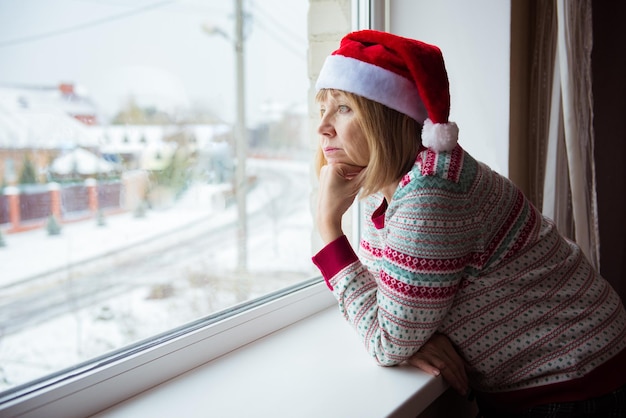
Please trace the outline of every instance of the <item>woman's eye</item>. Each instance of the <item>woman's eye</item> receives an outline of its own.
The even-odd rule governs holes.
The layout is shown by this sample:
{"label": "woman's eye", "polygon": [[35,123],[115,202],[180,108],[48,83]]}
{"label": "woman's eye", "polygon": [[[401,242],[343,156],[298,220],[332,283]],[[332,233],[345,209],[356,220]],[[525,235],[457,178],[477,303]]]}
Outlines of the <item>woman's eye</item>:
{"label": "woman's eye", "polygon": [[346,113],[350,111],[350,108],[346,105],[339,105],[338,108],[338,113]]}

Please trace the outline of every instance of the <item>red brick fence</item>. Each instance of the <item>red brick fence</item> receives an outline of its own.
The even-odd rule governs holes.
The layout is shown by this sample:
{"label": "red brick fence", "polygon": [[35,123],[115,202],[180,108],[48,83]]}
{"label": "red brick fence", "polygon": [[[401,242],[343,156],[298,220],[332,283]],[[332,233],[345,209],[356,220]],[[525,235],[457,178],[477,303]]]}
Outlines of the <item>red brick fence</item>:
{"label": "red brick fence", "polygon": [[81,184],[66,184],[51,183],[44,185],[33,185],[22,187],[5,187],[0,194],[0,225],[10,224],[6,232],[16,232],[41,227],[46,221],[50,215],[54,215],[59,222],[68,222],[96,216],[98,210],[119,210],[121,206],[122,183],[119,181],[99,182],[93,179],[87,179]]}

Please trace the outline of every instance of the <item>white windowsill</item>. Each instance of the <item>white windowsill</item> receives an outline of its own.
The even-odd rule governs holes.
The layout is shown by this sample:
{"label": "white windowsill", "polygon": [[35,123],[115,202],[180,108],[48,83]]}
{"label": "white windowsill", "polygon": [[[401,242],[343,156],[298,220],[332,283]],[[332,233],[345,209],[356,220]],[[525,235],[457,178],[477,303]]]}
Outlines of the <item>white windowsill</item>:
{"label": "white windowsill", "polygon": [[184,416],[188,418],[209,416],[222,418],[235,417],[279,418],[283,417],[320,418],[415,417],[448,388],[440,378],[435,378],[409,366],[387,368],[378,366],[369,357],[354,332],[340,315],[335,305],[311,316],[218,358],[110,408],[96,416],[113,418],[145,416],[156,417]]}

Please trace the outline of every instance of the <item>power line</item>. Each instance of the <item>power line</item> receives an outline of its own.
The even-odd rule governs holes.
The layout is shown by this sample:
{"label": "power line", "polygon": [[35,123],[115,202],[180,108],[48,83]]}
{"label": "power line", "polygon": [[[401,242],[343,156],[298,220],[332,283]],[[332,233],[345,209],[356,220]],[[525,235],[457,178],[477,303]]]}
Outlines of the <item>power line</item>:
{"label": "power line", "polygon": [[293,32],[282,24],[281,21],[265,11],[265,10],[257,6],[256,2],[251,3],[253,9],[263,17],[268,20],[269,20],[273,27],[284,33],[289,39],[293,39],[297,42],[303,42],[298,34]]}
{"label": "power line", "polygon": [[[202,3],[202,5],[194,4],[193,5],[188,2],[180,2],[180,0],[176,0],[178,7],[170,12],[174,13],[192,15],[196,16],[200,13],[224,13],[224,7],[215,7],[214,3],[208,4]],[[127,0],[74,0],[76,1],[90,4],[105,5],[117,7],[126,7]]]}
{"label": "power line", "polygon": [[299,49],[285,42],[283,38],[279,35],[274,32],[266,26],[261,22],[257,21],[256,24],[262,29],[266,31],[266,33],[286,49],[301,59],[306,59],[306,53]]}
{"label": "power line", "polygon": [[0,48],[31,42],[82,30],[91,28],[100,25],[139,14],[147,12],[151,10],[156,9],[175,2],[174,0],[167,0],[155,3],[126,12],[74,26],[44,33],[5,41],[0,41]]}
{"label": "power line", "polygon": [[[291,52],[299,58],[305,58],[306,54],[292,43],[285,42],[287,41],[299,43],[299,37],[288,29],[278,21],[259,7],[258,8],[254,2],[252,3],[254,11],[263,18],[270,21],[270,26],[266,25],[260,20],[256,19],[255,23],[269,35],[285,48]],[[282,32],[282,34],[275,32],[278,28],[278,32]]]}

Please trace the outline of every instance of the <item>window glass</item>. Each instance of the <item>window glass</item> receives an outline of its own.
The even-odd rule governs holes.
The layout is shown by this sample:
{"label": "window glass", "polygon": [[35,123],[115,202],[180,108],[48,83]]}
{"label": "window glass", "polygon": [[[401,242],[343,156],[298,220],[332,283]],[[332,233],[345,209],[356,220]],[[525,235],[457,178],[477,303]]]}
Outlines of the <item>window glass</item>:
{"label": "window glass", "polygon": [[[23,0],[0,2],[0,250],[0,391],[5,391],[276,290],[301,282],[317,274],[310,262],[312,223],[309,210],[310,156],[306,108],[309,83],[306,68],[308,0],[247,0],[239,10],[236,0]],[[238,54],[239,39],[244,49]]]}

